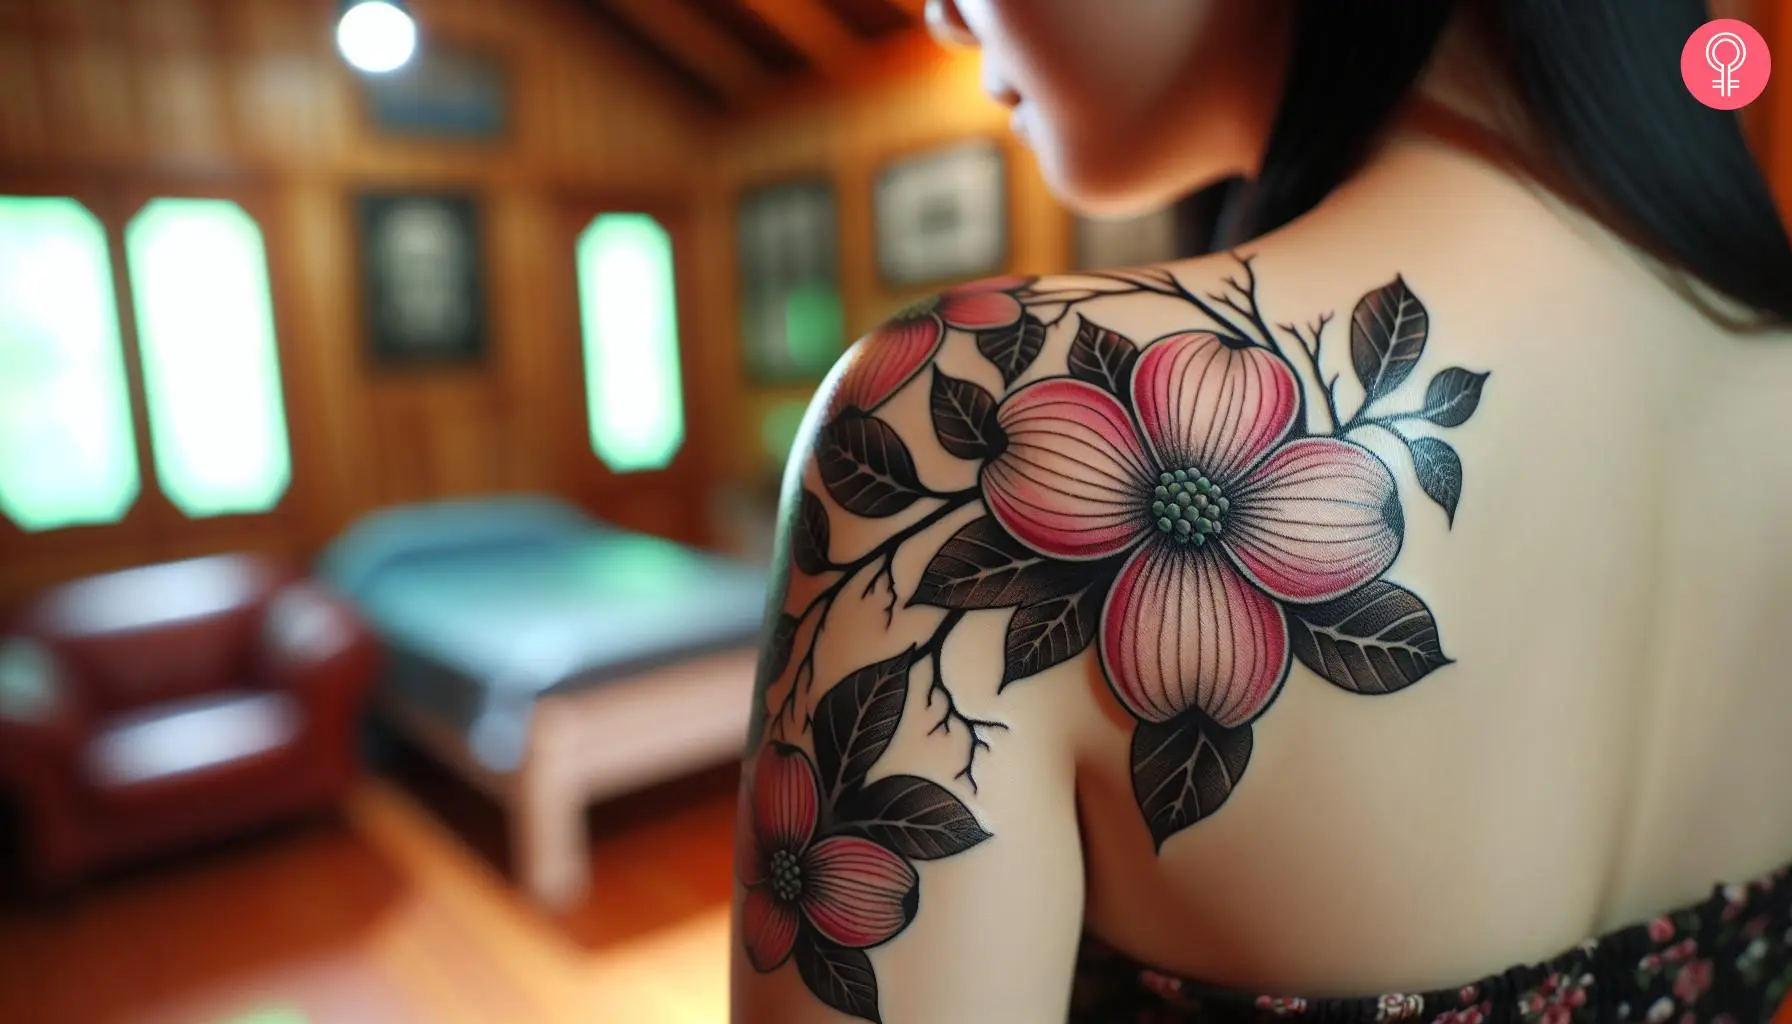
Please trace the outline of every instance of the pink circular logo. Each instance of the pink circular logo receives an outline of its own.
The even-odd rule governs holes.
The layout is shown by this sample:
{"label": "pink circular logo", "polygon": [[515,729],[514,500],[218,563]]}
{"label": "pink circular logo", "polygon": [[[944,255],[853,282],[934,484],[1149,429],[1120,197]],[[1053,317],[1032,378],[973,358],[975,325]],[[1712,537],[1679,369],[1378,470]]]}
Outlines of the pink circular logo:
{"label": "pink circular logo", "polygon": [[1746,106],[1760,96],[1771,75],[1771,57],[1765,39],[1747,23],[1734,19],[1717,19],[1706,23],[1693,33],[1684,46],[1681,58],[1681,70],[1685,84],[1693,96],[1708,107],[1724,110],[1734,110]]}

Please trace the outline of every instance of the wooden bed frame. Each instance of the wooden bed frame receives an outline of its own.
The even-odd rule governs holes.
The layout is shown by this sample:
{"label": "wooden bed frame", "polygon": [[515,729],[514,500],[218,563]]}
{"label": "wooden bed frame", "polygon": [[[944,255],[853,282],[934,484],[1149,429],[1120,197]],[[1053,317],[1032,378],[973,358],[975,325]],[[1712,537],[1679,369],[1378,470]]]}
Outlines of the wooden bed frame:
{"label": "wooden bed frame", "polygon": [[534,706],[524,758],[516,771],[499,774],[481,764],[469,749],[463,735],[382,687],[377,698],[380,709],[397,729],[502,805],[509,814],[514,867],[522,887],[535,902],[553,912],[577,906],[589,892],[592,875],[584,816],[586,806],[739,757],[745,742],[757,649],[745,647],[693,658],[580,690],[546,695]]}

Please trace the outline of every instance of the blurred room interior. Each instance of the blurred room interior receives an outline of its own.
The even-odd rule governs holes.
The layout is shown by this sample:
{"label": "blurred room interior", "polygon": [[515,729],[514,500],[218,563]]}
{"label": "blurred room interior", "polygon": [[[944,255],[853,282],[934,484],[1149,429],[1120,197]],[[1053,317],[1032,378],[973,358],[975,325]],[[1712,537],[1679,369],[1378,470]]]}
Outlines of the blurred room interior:
{"label": "blurred room interior", "polygon": [[[903,305],[957,280],[1167,259],[1183,234],[1172,211],[1094,223],[1060,207],[979,86],[975,54],[940,49],[924,32],[921,0],[404,0],[0,0],[0,892],[0,1022],[251,1024],[494,1021],[723,1022],[735,757],[744,734],[782,465],[810,395],[847,342]],[[1780,196],[1792,199],[1792,100],[1773,86],[1749,122]],[[1792,54],[1792,6],[1760,0],[1751,21]]]}

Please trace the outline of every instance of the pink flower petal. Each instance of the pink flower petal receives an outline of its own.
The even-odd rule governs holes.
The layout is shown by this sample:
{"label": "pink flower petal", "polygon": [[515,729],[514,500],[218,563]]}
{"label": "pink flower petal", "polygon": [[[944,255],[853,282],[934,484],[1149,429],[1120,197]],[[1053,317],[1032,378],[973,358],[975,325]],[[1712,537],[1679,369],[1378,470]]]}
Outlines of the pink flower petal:
{"label": "pink flower petal", "polygon": [[1167,470],[1196,469],[1223,485],[1235,482],[1289,431],[1299,406],[1299,384],[1282,360],[1264,348],[1232,348],[1208,332],[1192,332],[1167,337],[1148,346],[1133,372],[1132,391],[1139,422],[1161,465]]}
{"label": "pink flower petal", "polygon": [[767,853],[778,850],[800,851],[808,845],[818,821],[819,787],[817,774],[806,753],[799,748],[781,744],[766,745],[759,758],[755,771],[754,816],[759,847]]}
{"label": "pink flower petal", "polygon": [[1008,293],[996,291],[960,291],[947,293],[941,297],[938,313],[949,326],[964,330],[985,330],[1011,325],[1021,318],[1023,309],[1020,303]]}
{"label": "pink flower petal", "polygon": [[1100,658],[1114,693],[1132,714],[1145,721],[1166,722],[1194,706],[1223,727],[1235,727],[1251,721],[1270,702],[1287,673],[1289,653],[1287,628],[1280,606],[1244,579],[1225,558],[1212,549],[1195,551],[1164,540],[1145,545],[1128,560],[1112,587],[1102,614]]}
{"label": "pink flower petal", "polygon": [[981,483],[989,510],[1011,535],[1044,554],[1063,559],[1093,559],[1115,554],[1133,545],[1150,525],[1146,517],[1155,476],[1141,442],[1119,402],[1107,392],[1081,381],[1058,377],[1023,387],[1002,403],[997,417],[1008,438],[1007,450],[985,466]]}
{"label": "pink flower petal", "polygon": [[1261,463],[1233,493],[1222,542],[1245,575],[1272,595],[1291,602],[1314,602],[1332,599],[1377,578],[1395,560],[1403,540],[1403,515],[1391,474],[1379,459],[1360,446],[1327,438],[1313,438],[1286,444]]}
{"label": "pink flower petal", "polygon": [[802,863],[803,909],[813,925],[827,938],[847,948],[867,948],[885,941],[904,929],[916,912],[918,878],[913,867],[904,858],[865,838],[837,835],[816,843]]}
{"label": "pink flower petal", "polygon": [[830,401],[830,416],[854,407],[865,412],[872,412],[897,392],[933,358],[945,335],[944,325],[937,315],[929,313],[910,318],[894,318],[881,325],[853,348]]}
{"label": "pink flower petal", "polygon": [[795,906],[778,902],[764,888],[753,888],[747,892],[741,911],[741,930],[749,961],[756,971],[767,973],[782,965],[791,953],[800,921],[800,916]]}

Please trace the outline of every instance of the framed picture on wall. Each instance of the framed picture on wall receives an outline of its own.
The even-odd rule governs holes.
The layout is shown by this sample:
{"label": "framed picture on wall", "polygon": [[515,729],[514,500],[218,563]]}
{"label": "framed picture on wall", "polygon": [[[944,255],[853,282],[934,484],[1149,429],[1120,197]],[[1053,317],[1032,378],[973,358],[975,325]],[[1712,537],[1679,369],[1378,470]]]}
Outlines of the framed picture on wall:
{"label": "framed picture on wall", "polygon": [[819,382],[843,349],[845,330],[839,285],[838,209],[833,185],[821,179],[764,186],[744,193],[739,205],[737,247],[740,289],[740,329],[747,376],[761,384],[808,383]]}
{"label": "framed picture on wall", "polygon": [[479,209],[472,195],[456,193],[401,193],[367,192],[357,198],[362,307],[365,333],[372,361],[382,365],[428,365],[466,362],[482,357],[488,345]]}
{"label": "framed picture on wall", "polygon": [[991,139],[976,139],[942,146],[898,159],[883,170],[875,184],[874,211],[878,268],[886,285],[907,287],[996,273],[1004,269],[1008,255],[1008,229],[1006,163],[1002,145]]}
{"label": "framed picture on wall", "polygon": [[1129,267],[1175,259],[1179,256],[1176,218],[1173,206],[1135,216],[1112,219],[1077,217],[1075,227],[1075,263],[1078,270]]}

